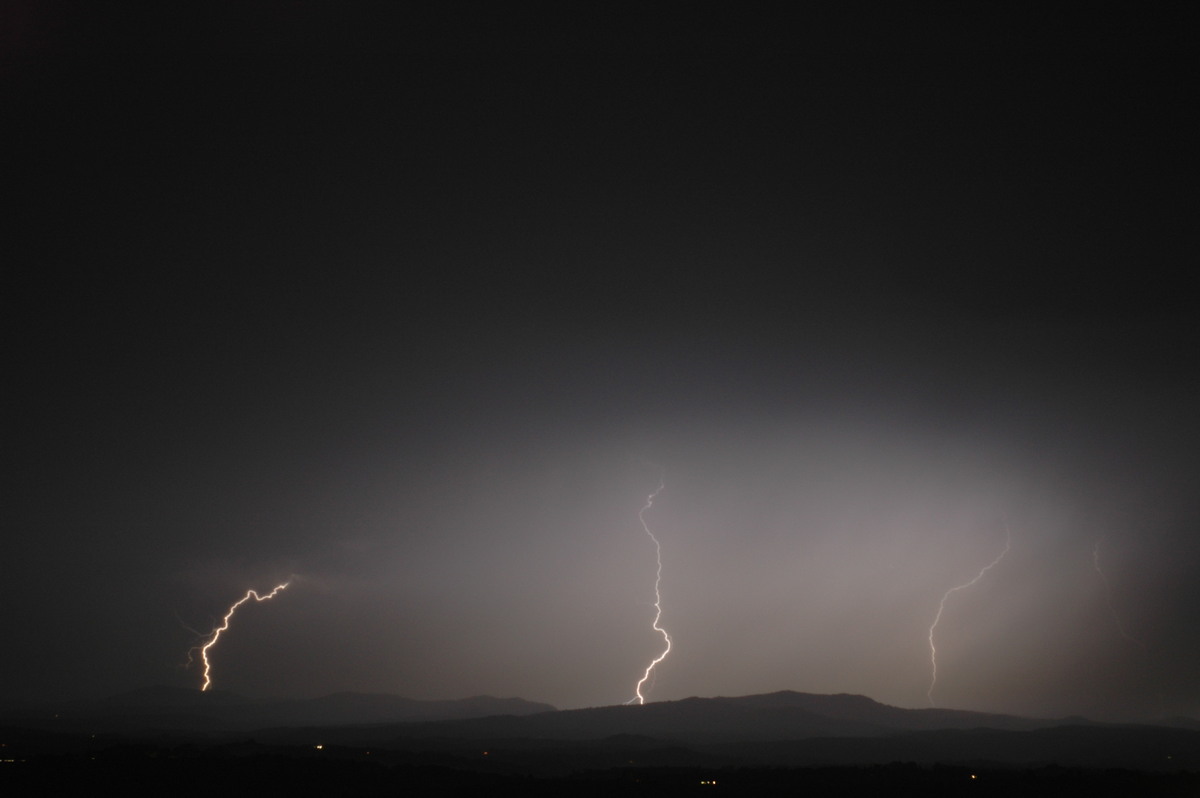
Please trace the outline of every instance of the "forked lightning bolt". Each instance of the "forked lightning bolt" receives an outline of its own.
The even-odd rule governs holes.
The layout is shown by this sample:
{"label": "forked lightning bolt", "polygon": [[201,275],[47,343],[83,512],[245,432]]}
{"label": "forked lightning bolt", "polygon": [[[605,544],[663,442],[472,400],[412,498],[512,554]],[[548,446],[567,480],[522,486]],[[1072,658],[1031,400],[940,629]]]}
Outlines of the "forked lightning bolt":
{"label": "forked lightning bolt", "polygon": [[932,672],[930,685],[927,694],[930,706],[935,706],[933,693],[937,680],[937,671],[936,648],[934,640],[934,632],[942,616],[948,597],[957,592],[969,588],[981,580],[988,571],[999,563],[1007,554],[1011,545],[1011,533],[1006,524],[1006,543],[1004,548],[997,557],[981,569],[977,575],[969,581],[949,589],[943,594],[935,617],[929,629],[928,638],[931,654],[931,662]]}
{"label": "forked lightning bolt", "polygon": [[252,598],[258,602],[274,598],[277,594],[289,586],[290,581],[276,586],[269,593],[261,595],[256,591],[248,590],[245,595],[230,607],[224,617],[222,624],[214,629],[208,642],[198,648],[204,666],[203,673],[203,683],[200,691],[207,691],[211,685],[211,665],[208,655],[209,650],[217,643],[222,633],[228,630],[231,619],[238,608]]}
{"label": "forked lightning bolt", "polygon": [[1100,540],[1096,540],[1093,551],[1093,561],[1095,570],[1100,577],[1105,587],[1107,602],[1116,628],[1123,637],[1147,651],[1146,644],[1141,640],[1130,635],[1122,623],[1114,603],[1112,587],[1100,564]]}
{"label": "forked lightning bolt", "polygon": [[661,545],[659,541],[650,529],[645,519],[645,514],[653,505],[654,500],[666,486],[661,480],[659,486],[648,497],[645,504],[638,514],[639,519],[645,532],[655,544],[657,568],[655,583],[655,616],[652,626],[655,631],[662,635],[665,645],[664,651],[650,662],[641,678],[635,686],[635,696],[625,703],[628,704],[637,703],[641,706],[646,701],[640,689],[650,677],[656,666],[664,660],[671,650],[671,638],[664,628],[660,626],[662,612],[660,587],[662,572],[662,554]]}

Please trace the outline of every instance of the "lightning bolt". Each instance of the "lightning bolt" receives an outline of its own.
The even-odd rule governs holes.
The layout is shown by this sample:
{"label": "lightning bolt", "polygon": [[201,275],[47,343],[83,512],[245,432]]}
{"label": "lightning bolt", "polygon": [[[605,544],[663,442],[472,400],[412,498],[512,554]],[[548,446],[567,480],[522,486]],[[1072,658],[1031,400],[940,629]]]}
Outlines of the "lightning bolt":
{"label": "lightning bolt", "polygon": [[671,638],[664,628],[659,625],[662,613],[660,588],[662,571],[662,554],[661,545],[659,541],[650,529],[645,519],[645,514],[653,505],[654,499],[665,489],[665,484],[661,479],[659,485],[648,497],[645,504],[639,512],[638,517],[646,534],[655,543],[657,567],[655,583],[655,617],[651,628],[663,636],[665,648],[659,655],[650,662],[641,678],[635,686],[635,696],[625,703],[630,705],[635,702],[641,705],[645,703],[645,699],[641,691],[642,687],[651,676],[656,666],[664,660],[671,650]]}
{"label": "lightning bolt", "polygon": [[981,569],[976,576],[969,581],[951,588],[943,594],[935,617],[929,629],[928,638],[931,655],[931,665],[932,671],[930,684],[927,694],[930,706],[935,706],[933,692],[937,682],[937,671],[936,648],[934,638],[935,630],[942,616],[947,600],[952,594],[966,589],[978,583],[990,569],[997,565],[1006,555],[1009,551],[1011,546],[1011,532],[1005,523],[1006,537],[1006,545],[999,555]]}
{"label": "lightning bolt", "polygon": [[[230,607],[224,617],[222,624],[211,632],[211,638],[204,645],[192,649],[192,651],[198,650],[204,666],[203,673],[203,683],[200,691],[207,691],[211,685],[211,665],[208,655],[209,650],[217,643],[222,633],[228,630],[231,619],[239,607],[251,599],[260,602],[273,598],[280,592],[289,586],[290,581],[276,586],[269,593],[261,595],[256,591],[248,590],[245,595]],[[189,652],[189,664],[191,661],[191,652]]]}
{"label": "lightning bolt", "polygon": [[1131,642],[1141,647],[1144,652],[1149,650],[1144,642],[1128,633],[1121,621],[1113,599],[1113,591],[1110,583],[1100,564],[1100,542],[1098,538],[1093,549],[1093,561],[1095,570],[1100,577],[1105,587],[1107,602],[1115,625],[1121,635]]}

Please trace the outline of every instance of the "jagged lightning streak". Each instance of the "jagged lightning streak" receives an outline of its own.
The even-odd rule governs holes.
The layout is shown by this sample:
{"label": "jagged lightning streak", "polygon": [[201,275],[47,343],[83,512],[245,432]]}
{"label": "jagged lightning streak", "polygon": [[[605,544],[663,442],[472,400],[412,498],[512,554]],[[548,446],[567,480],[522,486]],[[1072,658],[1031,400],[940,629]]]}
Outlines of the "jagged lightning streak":
{"label": "jagged lightning streak", "polygon": [[256,590],[248,590],[245,595],[230,607],[224,617],[222,624],[211,632],[211,638],[208,642],[194,650],[199,650],[201,660],[204,666],[203,673],[203,683],[200,691],[207,691],[211,685],[211,665],[208,655],[209,650],[216,644],[222,633],[229,628],[231,618],[239,607],[252,598],[258,602],[274,598],[277,594],[289,586],[290,581],[276,586],[269,593],[260,595]]}
{"label": "jagged lightning streak", "polygon": [[1148,650],[1145,642],[1131,635],[1125,628],[1121,621],[1115,606],[1111,584],[1101,567],[1099,554],[1101,542],[1098,538],[1093,549],[1093,564],[1105,587],[1107,602],[1115,625],[1120,634],[1131,642],[1139,646],[1144,652]]}
{"label": "jagged lightning streak", "polygon": [[661,479],[659,485],[648,497],[645,504],[639,512],[638,517],[645,532],[655,544],[657,568],[655,583],[655,616],[652,626],[655,631],[662,635],[665,643],[665,647],[661,654],[650,662],[641,678],[635,686],[635,696],[625,703],[630,705],[635,702],[641,705],[645,703],[645,699],[641,691],[642,686],[650,677],[656,666],[664,660],[671,650],[671,638],[664,628],[659,625],[662,613],[660,588],[662,572],[662,552],[660,542],[650,529],[645,519],[644,515],[653,505],[655,499],[665,487],[665,483]]}
{"label": "jagged lightning streak", "polygon": [[943,594],[935,617],[929,629],[928,638],[931,654],[931,662],[932,672],[930,685],[926,695],[931,706],[935,706],[933,693],[937,680],[937,673],[936,648],[934,640],[934,633],[942,615],[948,598],[954,593],[969,588],[981,580],[987,572],[1001,561],[1009,551],[1011,546],[1011,532],[1005,523],[1006,537],[1006,543],[1004,548],[998,556],[980,570],[978,574],[971,580],[948,590]]}

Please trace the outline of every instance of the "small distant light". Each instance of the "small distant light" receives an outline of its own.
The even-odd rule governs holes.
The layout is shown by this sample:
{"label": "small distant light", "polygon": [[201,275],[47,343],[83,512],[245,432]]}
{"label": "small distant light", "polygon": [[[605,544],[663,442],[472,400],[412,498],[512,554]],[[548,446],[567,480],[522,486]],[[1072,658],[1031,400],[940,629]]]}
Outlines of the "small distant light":
{"label": "small distant light", "polygon": [[312,747],[317,750],[323,750],[323,744],[317,744]]}
{"label": "small distant light", "polygon": [[977,778],[976,774],[971,774],[970,777],[971,780],[975,780]]}

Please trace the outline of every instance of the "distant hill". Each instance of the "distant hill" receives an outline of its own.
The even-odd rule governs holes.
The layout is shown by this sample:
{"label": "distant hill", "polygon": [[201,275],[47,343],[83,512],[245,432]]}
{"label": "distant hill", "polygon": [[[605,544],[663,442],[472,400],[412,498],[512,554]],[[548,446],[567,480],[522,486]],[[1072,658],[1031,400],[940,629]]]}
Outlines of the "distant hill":
{"label": "distant hill", "polygon": [[915,731],[976,729],[1029,730],[1059,725],[1063,722],[957,710],[905,709],[889,706],[860,695],[818,695],[786,691],[768,694],[739,697],[694,698],[641,705],[622,705],[531,714],[485,717],[433,723],[406,724],[392,728],[394,735],[405,738],[480,739],[596,740],[622,735],[692,743],[795,740],[819,737],[867,737]]}
{"label": "distant hill", "polygon": [[1161,726],[1101,724],[1078,718],[1051,720],[954,710],[896,708],[859,695],[816,695],[788,691],[740,697],[691,698],[675,701],[558,711],[546,704],[484,696],[452,701],[420,701],[393,695],[341,693],[308,700],[257,701],[233,694],[158,687],[50,709],[24,708],[0,711],[0,732],[12,741],[10,750],[37,752],[127,751],[129,742],[188,751],[202,745],[215,756],[274,755],[360,759],[404,768],[442,767],[461,772],[559,777],[588,772],[619,772],[634,768],[768,768],[853,767],[900,762],[1001,768],[1059,766],[1165,772],[1200,771],[1200,731],[1185,717]]}
{"label": "distant hill", "polygon": [[23,706],[0,712],[0,718],[5,724],[60,731],[127,733],[143,731],[219,733],[267,727],[330,726],[358,724],[403,723],[484,717],[491,715],[519,715],[555,711],[551,705],[514,698],[475,697],[453,700],[417,700],[389,694],[337,693],[314,699],[259,701],[223,691],[202,692],[192,689],[158,686],[123,693],[94,701],[77,701],[55,706]]}
{"label": "distant hill", "polygon": [[897,762],[1040,766],[1054,764],[1077,767],[1172,771],[1200,769],[1200,731],[1182,728],[1094,723],[1080,718],[1050,720],[955,710],[896,708],[859,695],[821,695],[781,692],[743,697],[694,698],[635,706],[624,705],[509,716],[329,729],[297,728],[259,731],[257,739],[279,745],[305,745],[317,741],[349,750],[379,747],[429,757],[435,752],[467,762],[485,750],[492,767],[559,775],[585,768],[690,767],[702,763],[716,767],[793,767],[870,765]]}

